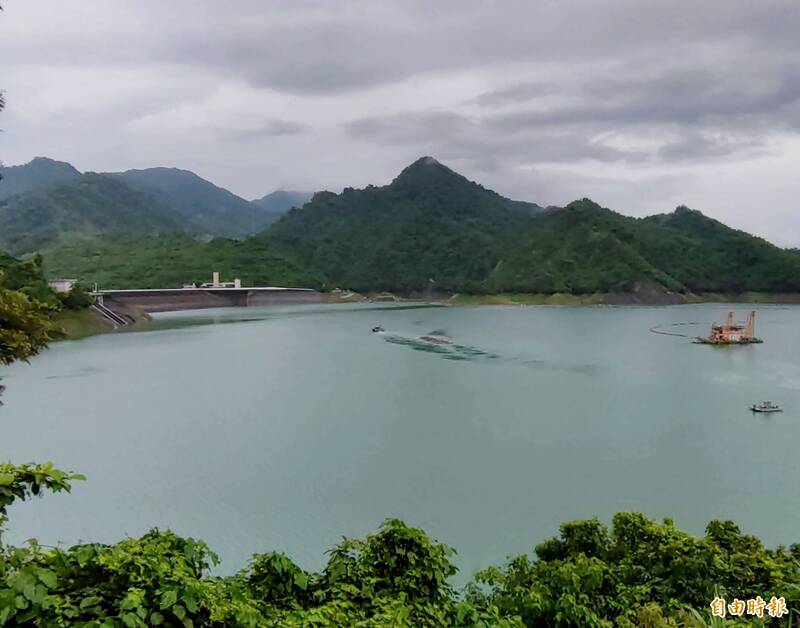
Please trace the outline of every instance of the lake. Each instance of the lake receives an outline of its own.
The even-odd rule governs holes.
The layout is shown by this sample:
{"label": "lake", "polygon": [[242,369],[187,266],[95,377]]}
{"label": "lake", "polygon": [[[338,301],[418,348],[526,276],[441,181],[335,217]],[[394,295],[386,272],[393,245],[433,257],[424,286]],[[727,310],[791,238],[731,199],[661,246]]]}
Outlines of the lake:
{"label": "lake", "polygon": [[[8,542],[37,537],[46,544],[117,540],[157,526],[205,540],[223,559],[219,572],[230,573],[243,566],[252,553],[280,549],[308,570],[321,568],[327,551],[343,536],[363,536],[389,517],[399,517],[458,549],[459,585],[477,569],[500,562],[554,535],[563,520],[598,516],[607,522],[616,511],[637,510],[656,518],[671,516],[679,527],[700,535],[710,518],[731,518],[771,546],[800,541],[800,306],[757,306],[756,330],[765,344],[725,348],[693,345],[688,337],[655,334],[651,329],[689,335],[706,334],[711,321],[722,319],[729,306],[716,304],[664,307],[429,307],[366,304],[209,310],[161,314],[146,331],[117,333],[58,344],[30,362],[0,370],[7,388],[1,413],[0,460],[45,461],[88,475],[69,495],[54,495],[11,507]],[[747,406],[763,399],[778,401],[787,411],[774,415],[752,415]],[[430,333],[453,344],[418,342]],[[384,334],[370,333],[376,323],[385,326]],[[748,306],[733,306],[743,319]]]}

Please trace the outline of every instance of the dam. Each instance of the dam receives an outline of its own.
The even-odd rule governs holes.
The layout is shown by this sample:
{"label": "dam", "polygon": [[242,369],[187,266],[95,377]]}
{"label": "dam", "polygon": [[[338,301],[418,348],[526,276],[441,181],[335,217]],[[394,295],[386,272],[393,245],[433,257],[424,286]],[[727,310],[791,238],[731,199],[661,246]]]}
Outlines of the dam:
{"label": "dam", "polygon": [[91,293],[95,298],[94,309],[108,319],[116,326],[123,326],[134,322],[147,314],[159,312],[222,307],[242,307],[265,305],[319,303],[323,301],[323,295],[316,290],[304,288],[270,287],[230,287],[203,286],[169,289],[144,289],[98,290]]}

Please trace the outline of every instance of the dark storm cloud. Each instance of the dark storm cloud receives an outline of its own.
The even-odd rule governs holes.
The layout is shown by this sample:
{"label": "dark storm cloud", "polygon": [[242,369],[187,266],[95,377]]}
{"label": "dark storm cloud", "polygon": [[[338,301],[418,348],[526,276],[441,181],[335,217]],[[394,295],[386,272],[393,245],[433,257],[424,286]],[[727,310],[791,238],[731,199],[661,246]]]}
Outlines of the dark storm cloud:
{"label": "dark storm cloud", "polygon": [[[245,3],[253,13],[248,21],[237,19],[235,7],[221,22],[215,46],[200,47],[201,37],[177,35],[174,46],[162,49],[163,58],[214,64],[240,75],[259,86],[302,93],[326,93],[368,88],[405,79],[419,74],[462,70],[508,63],[524,63],[565,65],[616,60],[633,56],[678,60],[693,48],[731,48],[744,56],[764,50],[794,49],[800,26],[800,12],[792,1],[754,3],[719,0],[700,3],[642,3],[635,0],[552,2],[507,1],[501,4],[476,0],[465,0],[454,4],[417,1],[377,2],[364,1],[330,4],[295,2],[278,17],[273,6]],[[702,53],[693,60],[700,66],[704,61]]]}
{"label": "dark storm cloud", "polygon": [[[519,110],[490,117],[489,122],[499,128],[513,128],[558,124],[612,122],[625,124],[660,123],[696,124],[706,120],[713,124],[727,120],[772,122],[779,127],[788,125],[783,115],[800,97],[800,65],[774,68],[726,68],[721,74],[702,69],[670,70],[659,76],[597,80],[573,87],[564,84],[560,92],[577,104],[534,110]],[[484,102],[496,94],[483,95]],[[550,86],[550,92],[556,91],[555,86]]]}
{"label": "dark storm cloud", "polygon": [[[595,79],[582,82],[533,82],[485,93],[476,98],[482,110],[469,118],[446,112],[420,112],[352,121],[345,126],[353,136],[385,143],[405,143],[416,140],[456,147],[481,146],[484,150],[493,145],[508,155],[525,155],[536,161],[566,161],[578,159],[617,160],[702,160],[732,156],[747,156],[764,147],[766,137],[796,128],[800,103],[800,66],[791,60],[766,67],[758,63],[712,70],[704,68],[666,69],[659,75]],[[663,138],[649,153],[639,150],[622,150],[606,143],[598,135],[626,133],[634,134],[645,132]],[[465,150],[464,158],[475,150]],[[527,150],[518,150],[523,142]]]}
{"label": "dark storm cloud", "polygon": [[657,157],[666,161],[694,161],[728,157],[735,155],[744,158],[762,154],[767,150],[764,140],[759,136],[730,137],[700,132],[687,132],[678,140],[666,143],[658,148]]}
{"label": "dark storm cloud", "polygon": [[288,3],[235,0],[224,3],[199,3],[188,0],[143,0],[132,5],[119,2],[85,4],[97,19],[85,23],[86,36],[77,42],[68,31],[53,31],[48,43],[59,51],[56,55],[33,39],[21,43],[20,50],[26,57],[61,64],[138,64],[146,62],[214,67],[228,75],[240,77],[260,87],[300,93],[339,93],[398,81],[424,73],[465,70],[515,63],[568,65],[646,56],[678,59],[694,48],[730,47],[744,54],[765,50],[796,51],[800,14],[793,0],[754,3],[741,0],[708,0],[704,2],[643,3],[638,0],[574,0],[570,2],[511,0],[501,3],[478,0],[433,3],[422,0],[315,2],[304,0]]}
{"label": "dark storm cloud", "polygon": [[[643,195],[652,203],[672,203],[681,183],[687,186],[687,203],[698,207],[727,190],[719,208],[746,227],[748,178],[770,188],[771,204],[788,216],[798,194],[791,162],[800,150],[800,12],[797,0],[724,0],[652,2],[637,0],[344,0],[340,2],[237,0],[221,3],[186,0],[83,0],[63,6],[50,0],[6,0],[0,20],[0,48],[8,106],[3,115],[4,160],[14,163],[48,152],[95,170],[118,170],[168,161],[203,173],[247,196],[263,196],[270,184],[306,189],[386,182],[418,155],[433,154],[489,186],[544,203],[560,203],[597,190],[622,209],[636,207]],[[789,217],[753,223],[783,235],[792,230]],[[542,190],[565,198],[542,198]]]}
{"label": "dark storm cloud", "polygon": [[498,134],[480,118],[471,118],[449,112],[428,111],[381,117],[365,118],[352,121],[345,125],[346,131],[355,138],[385,145],[412,146],[419,145],[423,153],[427,150],[444,158],[484,161],[486,155],[501,155],[505,158],[521,159],[527,162],[540,161],[568,162],[578,159],[595,159],[605,161],[639,158],[643,155],[634,151],[624,151],[592,141],[586,134],[547,126],[536,129],[515,129],[510,133]]}

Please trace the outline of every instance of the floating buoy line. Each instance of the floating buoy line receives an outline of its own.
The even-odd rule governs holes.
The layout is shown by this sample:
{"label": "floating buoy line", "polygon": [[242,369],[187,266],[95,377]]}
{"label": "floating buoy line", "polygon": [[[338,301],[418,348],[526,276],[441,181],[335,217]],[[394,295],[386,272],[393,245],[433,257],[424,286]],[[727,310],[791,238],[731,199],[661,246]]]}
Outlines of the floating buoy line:
{"label": "floating buoy line", "polygon": [[667,331],[661,328],[668,327],[690,326],[699,325],[707,325],[710,323],[698,321],[699,322],[679,322],[667,324],[660,324],[649,328],[649,331],[656,334],[679,337],[694,338],[695,334],[685,334],[672,331]]}

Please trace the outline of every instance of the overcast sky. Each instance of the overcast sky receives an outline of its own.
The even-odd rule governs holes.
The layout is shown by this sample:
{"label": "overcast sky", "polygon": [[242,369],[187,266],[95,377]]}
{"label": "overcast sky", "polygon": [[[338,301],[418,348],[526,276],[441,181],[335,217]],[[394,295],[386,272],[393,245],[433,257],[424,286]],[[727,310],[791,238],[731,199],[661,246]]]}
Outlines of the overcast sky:
{"label": "overcast sky", "polygon": [[783,245],[800,246],[800,2],[715,0],[656,2],[637,0],[412,1],[114,0],[4,0],[0,21],[0,81],[8,106],[0,116],[0,158],[9,166],[42,155],[71,162],[81,170],[107,171],[163,165],[189,169],[249,199],[279,188],[315,190],[388,183],[400,169],[421,155],[431,155],[472,179],[513,198],[558,205],[586,196],[630,216],[669,211],[681,203]]}

